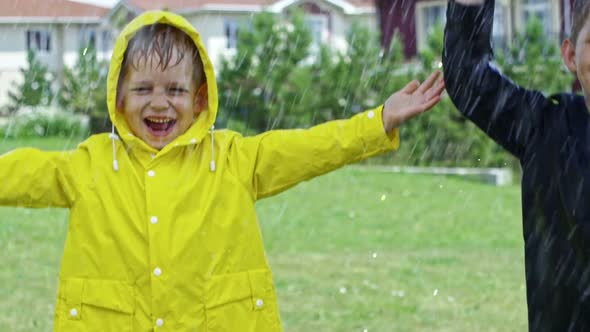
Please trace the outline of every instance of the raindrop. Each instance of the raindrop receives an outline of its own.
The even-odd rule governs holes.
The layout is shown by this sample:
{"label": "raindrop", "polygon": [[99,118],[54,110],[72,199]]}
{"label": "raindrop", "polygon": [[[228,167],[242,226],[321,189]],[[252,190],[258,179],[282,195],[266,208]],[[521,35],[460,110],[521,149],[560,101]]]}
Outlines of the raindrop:
{"label": "raindrop", "polygon": [[399,297],[403,297],[405,296],[405,292],[403,290],[397,291],[398,290],[393,290],[391,293],[392,296]]}
{"label": "raindrop", "polygon": [[384,193],[381,197],[381,201],[385,201],[386,197],[386,196]]}
{"label": "raindrop", "polygon": [[435,289],[433,293],[433,296],[437,296],[438,292],[438,289]]}
{"label": "raindrop", "polygon": [[347,293],[347,289],[345,287],[341,287],[339,290],[341,294],[345,294]]}

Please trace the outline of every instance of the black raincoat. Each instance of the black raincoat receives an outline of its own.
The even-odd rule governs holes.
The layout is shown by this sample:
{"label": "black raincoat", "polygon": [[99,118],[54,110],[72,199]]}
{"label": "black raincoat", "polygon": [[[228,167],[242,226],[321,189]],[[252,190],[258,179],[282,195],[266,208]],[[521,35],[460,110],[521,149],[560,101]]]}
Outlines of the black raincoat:
{"label": "black raincoat", "polygon": [[546,98],[541,92],[527,90],[517,85],[504,76],[489,63],[492,58],[491,38],[493,21],[494,0],[487,0],[483,6],[462,6],[451,0],[448,5],[443,58],[446,85],[449,95],[461,113],[507,150],[519,159],[523,170],[522,187],[523,231],[524,238],[529,331],[590,331],[590,117],[583,97],[570,94],[561,94]]}

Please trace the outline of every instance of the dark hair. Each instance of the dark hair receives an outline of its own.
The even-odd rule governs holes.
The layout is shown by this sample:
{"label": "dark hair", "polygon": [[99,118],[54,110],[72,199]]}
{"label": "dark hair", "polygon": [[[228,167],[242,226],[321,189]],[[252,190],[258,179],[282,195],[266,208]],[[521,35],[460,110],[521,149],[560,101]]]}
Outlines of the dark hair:
{"label": "dark hair", "polygon": [[[188,54],[192,60],[193,66],[193,80],[197,89],[205,80],[203,66],[199,52],[192,39],[183,31],[173,26],[165,24],[153,24],[141,28],[137,32],[130,40],[124,55],[121,71],[119,77],[119,87],[130,65],[136,69],[143,64],[157,65],[163,72],[166,68],[178,65],[184,58]],[[172,57],[176,49],[178,57]]]}
{"label": "dark hair", "polygon": [[582,29],[588,19],[590,11],[590,0],[575,0],[573,7],[573,22],[570,37],[570,41],[575,44]]}

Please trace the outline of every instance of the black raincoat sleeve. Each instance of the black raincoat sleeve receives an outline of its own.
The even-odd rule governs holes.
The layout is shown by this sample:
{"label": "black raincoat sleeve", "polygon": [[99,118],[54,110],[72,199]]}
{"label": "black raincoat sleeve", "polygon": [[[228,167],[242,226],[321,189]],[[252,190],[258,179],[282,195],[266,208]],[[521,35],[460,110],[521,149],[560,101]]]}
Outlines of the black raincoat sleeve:
{"label": "black raincoat sleeve", "polygon": [[447,10],[447,21],[444,40],[443,61],[446,88],[452,100],[462,114],[473,122],[494,140],[518,158],[522,157],[535,128],[539,114],[547,100],[540,92],[526,90],[511,81],[490,65],[493,54],[491,44],[495,0],[486,0],[484,5],[476,6],[465,6],[450,0]]}

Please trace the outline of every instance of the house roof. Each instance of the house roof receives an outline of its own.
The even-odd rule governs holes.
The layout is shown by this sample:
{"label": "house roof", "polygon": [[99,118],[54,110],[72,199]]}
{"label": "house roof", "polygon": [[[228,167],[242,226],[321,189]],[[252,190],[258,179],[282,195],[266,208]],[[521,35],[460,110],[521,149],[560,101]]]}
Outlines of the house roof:
{"label": "house roof", "polygon": [[0,0],[0,21],[4,22],[8,21],[21,22],[74,22],[83,21],[85,22],[98,21],[109,12],[109,8],[102,7],[66,0]]}
{"label": "house roof", "polygon": [[[122,3],[125,3],[131,7],[141,11],[146,10],[162,9],[164,8],[173,11],[187,12],[197,10],[221,10],[258,11],[264,8],[268,8],[272,10],[279,11],[286,7],[300,1],[296,0],[123,0]],[[348,13],[363,12],[370,10],[374,11],[374,7],[373,0],[320,0],[342,8]]]}

